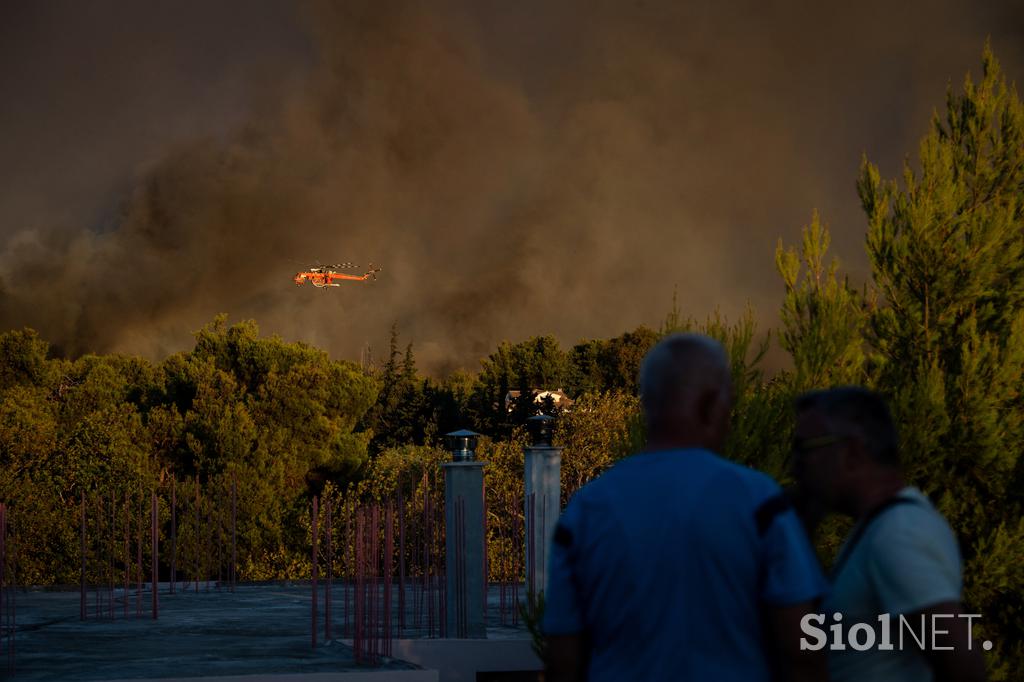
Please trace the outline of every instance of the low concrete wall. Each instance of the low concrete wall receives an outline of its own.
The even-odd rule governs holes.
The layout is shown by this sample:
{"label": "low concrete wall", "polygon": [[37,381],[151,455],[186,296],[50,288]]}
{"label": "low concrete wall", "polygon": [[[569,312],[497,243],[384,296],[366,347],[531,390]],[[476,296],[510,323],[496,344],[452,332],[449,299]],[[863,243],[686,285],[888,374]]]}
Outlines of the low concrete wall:
{"label": "low concrete wall", "polygon": [[263,674],[176,678],[161,678],[110,680],[106,682],[200,682],[204,681],[215,682],[439,682],[439,673],[435,670],[383,670],[369,672],[303,673]]}
{"label": "low concrete wall", "polygon": [[531,640],[523,639],[486,640],[476,639],[398,639],[392,641],[392,656],[439,673],[438,682],[476,682],[476,672],[528,671],[539,671],[544,667],[531,648]]}

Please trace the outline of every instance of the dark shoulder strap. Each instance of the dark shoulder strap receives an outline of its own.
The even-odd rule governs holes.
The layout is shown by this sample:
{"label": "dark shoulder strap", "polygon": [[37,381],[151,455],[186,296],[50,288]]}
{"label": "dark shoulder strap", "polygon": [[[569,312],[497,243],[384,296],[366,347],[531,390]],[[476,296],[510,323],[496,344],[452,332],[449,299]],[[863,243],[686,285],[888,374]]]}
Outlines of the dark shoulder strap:
{"label": "dark shoulder strap", "polygon": [[831,581],[834,583],[859,542],[870,525],[885,512],[894,507],[904,504],[915,504],[916,500],[906,497],[896,496],[891,498],[871,511],[858,525],[844,546],[839,556],[833,565],[830,574]]}
{"label": "dark shoulder strap", "polygon": [[763,536],[778,515],[792,508],[792,503],[790,497],[784,492],[780,492],[761,503],[755,511],[755,520],[757,527],[758,534]]}

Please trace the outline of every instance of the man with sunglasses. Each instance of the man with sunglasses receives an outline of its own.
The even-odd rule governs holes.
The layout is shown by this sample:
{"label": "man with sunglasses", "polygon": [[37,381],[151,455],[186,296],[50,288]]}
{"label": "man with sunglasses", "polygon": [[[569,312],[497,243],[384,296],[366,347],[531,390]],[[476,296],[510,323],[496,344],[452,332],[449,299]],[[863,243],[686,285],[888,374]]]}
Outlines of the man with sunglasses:
{"label": "man with sunglasses", "polygon": [[[885,682],[948,680],[970,682],[986,678],[979,646],[970,640],[971,619],[965,618],[961,600],[961,561],[957,541],[947,522],[919,489],[907,485],[900,470],[897,430],[883,397],[860,387],[844,387],[807,393],[797,399],[793,462],[798,504],[811,532],[823,513],[835,512],[853,517],[856,522],[833,565],[831,575],[832,588],[815,628],[828,632],[830,678],[835,682],[862,680]],[[859,625],[859,638],[850,636]],[[872,628],[873,638],[867,634],[865,626]],[[883,637],[887,621],[889,637]],[[837,628],[844,636],[834,637]],[[911,626],[916,637],[903,624]]]}

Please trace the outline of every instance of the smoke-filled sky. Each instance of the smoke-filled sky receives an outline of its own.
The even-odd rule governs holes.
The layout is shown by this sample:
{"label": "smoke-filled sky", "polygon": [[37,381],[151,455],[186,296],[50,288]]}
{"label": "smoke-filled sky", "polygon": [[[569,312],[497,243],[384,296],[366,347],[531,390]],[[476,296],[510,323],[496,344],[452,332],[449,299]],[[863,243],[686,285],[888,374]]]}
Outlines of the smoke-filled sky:
{"label": "smoke-filled sky", "polygon": [[[125,351],[157,358],[191,345],[191,333],[223,311],[233,320],[255,318],[265,332],[320,345],[337,357],[357,359],[366,343],[380,350],[394,321],[426,370],[471,367],[499,341],[552,332],[568,345],[584,337],[615,335],[642,323],[658,325],[677,290],[683,311],[702,318],[716,308],[733,317],[749,302],[764,325],[774,324],[782,293],[772,254],[779,237],[792,244],[816,207],[831,226],[835,251],[857,279],[865,277],[864,224],[853,185],[862,152],[893,176],[926,130],[932,109],[943,106],[946,86],[977,70],[987,35],[1010,80],[1024,82],[1024,6],[1019,1],[801,2],[454,0],[363,0],[301,4],[285,1],[12,1],[0,3],[0,330],[32,325],[62,353]],[[291,275],[316,261],[382,264],[380,280],[325,291],[293,285]]]}

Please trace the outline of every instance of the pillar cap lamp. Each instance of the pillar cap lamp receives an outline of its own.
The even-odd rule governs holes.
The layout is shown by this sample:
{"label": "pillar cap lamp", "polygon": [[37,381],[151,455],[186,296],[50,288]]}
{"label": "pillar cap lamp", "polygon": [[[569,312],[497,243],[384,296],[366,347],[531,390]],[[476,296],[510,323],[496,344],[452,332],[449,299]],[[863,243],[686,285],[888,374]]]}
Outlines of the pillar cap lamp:
{"label": "pillar cap lamp", "polygon": [[537,415],[527,419],[527,427],[531,437],[532,447],[551,447],[555,426],[555,418],[549,415]]}
{"label": "pillar cap lamp", "polygon": [[475,451],[480,434],[464,429],[451,432],[445,435],[446,446],[452,455],[452,461],[458,462],[463,461],[473,461],[475,458]]}

